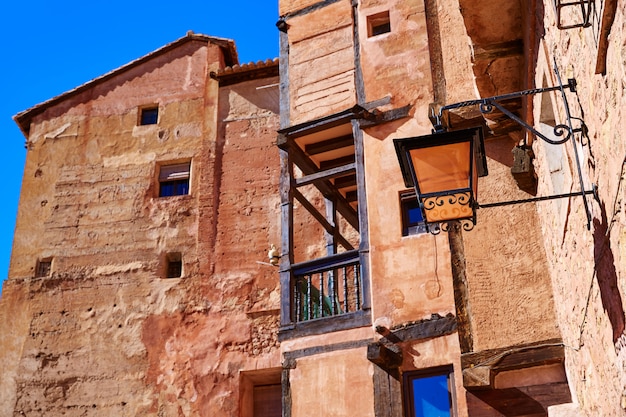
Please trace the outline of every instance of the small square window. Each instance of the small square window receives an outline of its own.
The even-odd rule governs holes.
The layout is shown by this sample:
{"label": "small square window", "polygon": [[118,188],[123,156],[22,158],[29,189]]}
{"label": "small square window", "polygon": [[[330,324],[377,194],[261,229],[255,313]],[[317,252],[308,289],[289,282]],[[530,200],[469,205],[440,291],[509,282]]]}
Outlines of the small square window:
{"label": "small square window", "polygon": [[451,417],[455,415],[455,403],[454,386],[452,376],[453,371],[451,367],[444,367],[424,371],[408,372],[403,375],[403,393],[405,405],[405,417]]}
{"label": "small square window", "polygon": [[378,13],[367,17],[368,33],[368,37],[377,36],[391,31],[389,11]]}
{"label": "small square window", "polygon": [[180,253],[176,252],[177,253],[168,253],[166,256],[166,278],[178,278],[182,276],[182,257]]}
{"label": "small square window", "polygon": [[148,107],[140,109],[140,114],[139,125],[148,125],[157,124],[158,120],[158,107]]}
{"label": "small square window", "polygon": [[37,261],[35,273],[35,277],[45,277],[49,276],[51,272],[51,267],[52,261],[51,257],[46,259],[42,259]]}
{"label": "small square window", "polygon": [[160,167],[159,176],[159,197],[174,196],[185,195],[189,194],[190,162],[185,163],[170,165],[164,165]]}
{"label": "small square window", "polygon": [[409,236],[427,232],[426,226],[414,191],[405,191],[400,193],[400,200],[402,219],[402,236]]}

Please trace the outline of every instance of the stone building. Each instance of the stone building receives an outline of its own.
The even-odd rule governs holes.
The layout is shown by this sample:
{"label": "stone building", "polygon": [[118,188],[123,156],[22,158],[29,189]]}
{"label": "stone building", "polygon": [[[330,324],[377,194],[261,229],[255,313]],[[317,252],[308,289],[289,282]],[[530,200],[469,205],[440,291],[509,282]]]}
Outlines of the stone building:
{"label": "stone building", "polygon": [[[350,1],[280,0],[281,124],[278,137],[282,163],[281,349],[283,358],[283,406],[287,416],[307,416],[315,409],[326,415],[427,416],[597,416],[622,416],[626,407],[622,294],[624,289],[622,183],[625,147],[619,137],[624,86],[624,9],[614,1],[494,1],[490,0]],[[472,127],[474,137],[484,136],[484,149],[476,148],[486,163],[478,179],[478,199],[459,208],[470,211],[463,223],[423,222],[438,215],[425,200],[418,204],[408,169],[401,173],[398,151],[407,138],[447,140]],[[311,215],[319,223],[308,232],[297,233],[295,226]],[[433,127],[454,133],[432,134]],[[454,203],[437,199],[436,206]]]}
{"label": "stone building", "polygon": [[236,415],[253,415],[254,386],[260,384],[280,402],[280,360],[277,338],[279,291],[275,268],[267,263],[268,248],[279,239],[278,158],[274,143],[278,120],[278,61],[239,66],[233,41],[191,33],[175,42],[62,95],[15,116],[27,139],[27,157],[9,277],[4,285],[0,311],[2,380],[0,394],[0,416],[61,416]]}
{"label": "stone building", "polygon": [[[232,41],[191,34],[124,67],[16,116],[29,147],[10,274],[4,288],[1,308],[3,381],[0,406],[7,415],[96,415],[353,416],[623,416],[626,406],[624,282],[626,221],[622,203],[625,145],[620,139],[626,60],[625,9],[615,1],[377,0],[279,0],[280,61],[238,66]],[[478,195],[460,208],[461,222],[428,209],[400,151],[409,138],[446,141],[465,135],[476,141]],[[266,253],[273,243],[277,248],[268,266]]]}

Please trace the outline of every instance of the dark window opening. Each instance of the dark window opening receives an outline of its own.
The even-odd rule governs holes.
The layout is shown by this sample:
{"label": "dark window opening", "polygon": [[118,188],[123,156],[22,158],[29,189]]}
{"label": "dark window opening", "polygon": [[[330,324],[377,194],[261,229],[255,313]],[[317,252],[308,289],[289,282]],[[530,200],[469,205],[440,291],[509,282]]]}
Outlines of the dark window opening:
{"label": "dark window opening", "polygon": [[403,391],[405,406],[405,417],[450,417],[455,415],[455,403],[452,374],[452,368],[446,367],[432,370],[409,372],[404,374],[403,381]]}
{"label": "dark window opening", "polygon": [[52,260],[50,259],[42,259],[44,260],[39,260],[36,265],[35,277],[45,277],[50,275],[51,270],[51,266]]}
{"label": "dark window opening", "polygon": [[141,109],[140,114],[140,118],[139,125],[146,125],[157,124],[158,118],[158,107],[150,107]]}
{"label": "dark window opening", "polygon": [[400,200],[402,219],[402,236],[409,236],[427,232],[421,209],[420,208],[414,191],[405,191],[400,194]]}
{"label": "dark window opening", "polygon": [[169,253],[166,257],[166,278],[178,278],[182,276],[182,258],[180,253]]}
{"label": "dark window opening", "polygon": [[386,11],[367,17],[368,29],[368,37],[371,37],[391,32],[389,12],[390,11]]}
{"label": "dark window opening", "polygon": [[176,196],[189,194],[190,163],[161,166],[159,176],[159,197]]}

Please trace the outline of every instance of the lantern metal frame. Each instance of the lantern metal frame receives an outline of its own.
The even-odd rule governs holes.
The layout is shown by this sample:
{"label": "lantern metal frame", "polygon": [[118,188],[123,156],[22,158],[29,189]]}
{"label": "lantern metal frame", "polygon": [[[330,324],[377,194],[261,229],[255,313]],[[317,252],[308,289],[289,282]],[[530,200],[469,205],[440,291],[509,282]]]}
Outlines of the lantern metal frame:
{"label": "lantern metal frame", "polygon": [[[431,135],[398,139],[393,140],[406,187],[415,189],[417,201],[420,208],[426,229],[431,233],[436,234],[442,230],[447,231],[449,221],[445,220],[433,222],[428,220],[432,215],[448,206],[452,206],[466,212],[463,208],[471,208],[471,215],[461,215],[449,220],[459,220],[465,230],[470,231],[476,223],[476,210],[478,206],[476,198],[476,182],[478,177],[487,175],[487,166],[482,129],[481,126],[467,129],[447,132],[439,131]],[[433,192],[424,192],[418,181],[416,170],[410,155],[411,151],[418,149],[434,148],[440,146],[452,145],[462,143],[469,143],[468,167],[469,177],[465,187]]]}
{"label": "lantern metal frame", "polygon": [[[415,189],[427,230],[434,234],[449,230],[450,225],[448,221],[437,223],[428,223],[426,215],[430,208],[425,206],[415,172],[408,151],[417,147],[437,146],[451,140],[456,135],[465,136],[472,132],[479,132],[479,146],[473,146],[474,156],[472,163],[485,164],[478,176],[488,175],[481,127],[447,132],[442,124],[443,112],[469,106],[478,106],[481,113],[488,114],[496,109],[536,137],[552,145],[562,145],[571,140],[573,147],[573,154],[576,164],[580,191],[562,194],[543,196],[528,199],[479,204],[476,197],[472,192],[473,178],[469,179],[471,197],[464,203],[472,208],[473,215],[459,218],[464,230],[469,231],[476,225],[476,209],[550,200],[580,196],[582,197],[587,220],[587,229],[591,230],[591,213],[587,196],[592,194],[598,202],[597,186],[593,185],[590,190],[585,188],[577,142],[584,146],[586,144],[583,138],[587,138],[587,128],[582,118],[572,116],[565,91],[568,90],[572,93],[577,93],[576,88],[577,84],[575,79],[569,79],[567,84],[563,84],[556,65],[554,69],[559,84],[552,87],[531,89],[502,95],[461,102],[442,106],[437,114],[432,115],[434,129],[431,135],[394,140],[396,150],[406,186]],[[506,108],[503,102],[524,97],[559,91],[565,111],[566,122],[553,127],[554,138],[549,138]],[[443,198],[449,198],[458,190],[446,190],[432,195],[444,202]],[[529,147],[525,140],[521,147]]]}

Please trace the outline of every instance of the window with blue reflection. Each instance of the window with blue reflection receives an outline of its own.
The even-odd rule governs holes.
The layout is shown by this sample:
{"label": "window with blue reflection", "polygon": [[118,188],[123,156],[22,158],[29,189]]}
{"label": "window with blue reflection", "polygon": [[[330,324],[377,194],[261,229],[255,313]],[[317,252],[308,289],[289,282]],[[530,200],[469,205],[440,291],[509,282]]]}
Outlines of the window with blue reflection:
{"label": "window with blue reflection", "polygon": [[191,167],[191,163],[189,162],[167,165],[163,165],[160,167],[159,178],[159,196],[162,197],[186,195],[189,194],[189,182]]}
{"label": "window with blue reflection", "polygon": [[402,236],[408,236],[426,232],[426,228],[422,214],[422,212],[415,195],[415,191],[407,191],[400,193],[400,201],[402,213]]}
{"label": "window with blue reflection", "polygon": [[450,378],[451,369],[447,368],[435,371],[417,372],[405,374],[405,392],[407,416],[412,417],[454,417]]}

